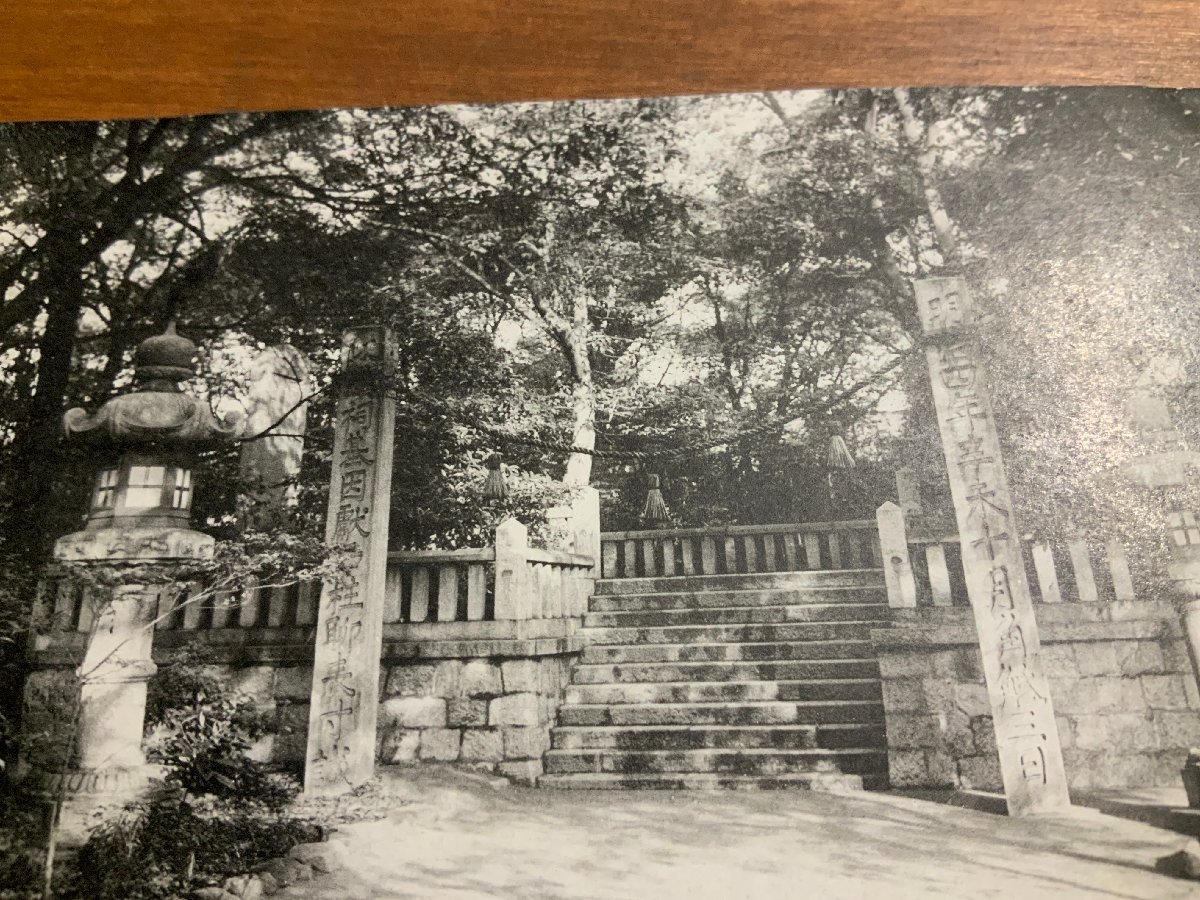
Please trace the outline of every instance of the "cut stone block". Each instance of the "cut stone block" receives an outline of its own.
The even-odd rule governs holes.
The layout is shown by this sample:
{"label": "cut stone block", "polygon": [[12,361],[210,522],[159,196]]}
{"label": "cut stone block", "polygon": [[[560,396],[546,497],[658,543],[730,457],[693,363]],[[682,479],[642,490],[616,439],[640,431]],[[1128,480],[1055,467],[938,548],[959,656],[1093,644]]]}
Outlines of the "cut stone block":
{"label": "cut stone block", "polygon": [[879,666],[880,674],[883,679],[900,679],[912,677],[922,677],[934,674],[933,660],[927,654],[884,654],[879,657]]}
{"label": "cut stone block", "polygon": [[503,737],[499,731],[487,729],[472,729],[463,730],[460,757],[464,761],[501,762],[504,757]]}
{"label": "cut stone block", "polygon": [[1113,642],[1099,642],[1095,643],[1083,643],[1075,645],[1075,655],[1079,676],[1111,676],[1120,674],[1120,667],[1116,648]]}
{"label": "cut stone block", "polygon": [[937,715],[923,714],[896,714],[888,717],[887,728],[889,746],[896,749],[920,749],[937,747],[941,744],[943,733],[940,720]]}
{"label": "cut stone block", "polygon": [[924,694],[920,683],[909,681],[885,681],[882,685],[883,702],[886,709],[890,712],[894,710],[901,711],[925,711],[927,708]]}
{"label": "cut stone block", "polygon": [[548,728],[540,726],[519,726],[501,728],[505,760],[540,759],[545,752],[550,749],[550,740]]}
{"label": "cut stone block", "polygon": [[1133,713],[1115,713],[1102,715],[1082,715],[1074,717],[1074,725],[1075,747],[1084,750],[1103,750],[1113,752],[1135,752],[1154,728],[1144,715]]}
{"label": "cut stone block", "polygon": [[929,776],[924,750],[888,750],[888,768],[891,784],[895,787],[919,787],[928,786]]}
{"label": "cut stone block", "polygon": [[489,725],[537,725],[540,721],[539,696],[534,693],[518,693],[495,698],[489,703]]}
{"label": "cut stone block", "polygon": [[981,683],[960,684],[955,685],[954,694],[955,704],[957,708],[970,717],[988,715],[991,711],[991,707],[986,686]]}
{"label": "cut stone block", "polygon": [[1162,649],[1156,641],[1139,640],[1137,641],[1122,641],[1117,644],[1116,651],[1119,673],[1126,676],[1133,676],[1154,673],[1161,673],[1165,671],[1165,661]]}
{"label": "cut stone block", "polygon": [[388,674],[385,693],[389,696],[434,696],[434,684],[438,666],[433,664],[395,665]]}
{"label": "cut stone block", "polygon": [[420,727],[444,727],[446,723],[446,700],[434,697],[392,697],[382,703],[382,724],[409,728]]}
{"label": "cut stone block", "polygon": [[412,763],[417,760],[420,741],[420,732],[416,729],[393,729],[383,733],[382,744],[379,752],[380,760],[386,764],[405,764]]}
{"label": "cut stone block", "polygon": [[501,664],[503,687],[504,693],[536,692],[541,688],[543,679],[541,669],[536,661],[527,659],[506,661]]}
{"label": "cut stone block", "polygon": [[[972,731],[974,738],[974,743],[977,753],[986,754],[995,751],[995,736],[993,720],[991,715],[975,717],[971,723]],[[1060,723],[1060,735],[1061,733],[1061,721]]]}
{"label": "cut stone block", "polygon": [[1143,675],[1140,679],[1147,706],[1151,709],[1158,710],[1181,710],[1189,708],[1188,696],[1184,686],[1184,678],[1179,675]]}
{"label": "cut stone block", "polygon": [[500,666],[487,660],[472,660],[464,665],[461,671],[458,687],[460,693],[468,697],[492,697],[503,692]]}
{"label": "cut stone block", "polygon": [[508,761],[500,763],[499,770],[502,774],[519,783],[531,786],[535,785],[543,773],[543,765],[541,759],[529,759],[531,760]]}
{"label": "cut stone block", "polygon": [[421,731],[419,754],[421,759],[441,761],[453,761],[459,758],[462,732],[457,729],[449,728],[432,728]]}
{"label": "cut stone block", "polygon": [[959,783],[962,788],[971,790],[992,791],[1003,791],[1002,777],[998,757],[993,749],[992,753],[964,758],[958,761],[959,777]]}
{"label": "cut stone block", "polygon": [[489,701],[485,699],[455,698],[447,701],[447,725],[451,727],[484,726],[488,725],[488,709]]}

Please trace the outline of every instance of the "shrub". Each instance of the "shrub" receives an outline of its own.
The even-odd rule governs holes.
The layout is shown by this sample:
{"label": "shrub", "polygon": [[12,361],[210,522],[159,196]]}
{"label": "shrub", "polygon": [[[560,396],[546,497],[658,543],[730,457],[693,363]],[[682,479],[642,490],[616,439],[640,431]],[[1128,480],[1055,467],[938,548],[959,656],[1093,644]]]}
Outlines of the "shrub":
{"label": "shrub", "polygon": [[37,810],[31,807],[27,798],[16,796],[8,785],[1,785],[0,790],[0,900],[15,900],[42,896],[44,855],[41,842],[44,837],[44,825]]}
{"label": "shrub", "polygon": [[311,819],[282,815],[280,811],[298,793],[299,785],[290,777],[274,773],[245,754],[254,741],[270,731],[270,716],[251,699],[228,687],[212,670],[185,660],[163,668],[151,684],[147,705],[148,757],[166,766],[169,790],[152,802],[130,805],[120,815],[95,828],[79,855],[76,874],[64,897],[93,900],[147,900],[180,896],[197,887],[220,883],[228,876],[246,873],[270,858],[284,855],[297,843],[321,840],[323,829]]}
{"label": "shrub", "polygon": [[270,732],[271,714],[261,709],[253,699],[232,690],[210,671],[185,662],[165,667],[151,683],[146,719],[150,737],[147,748],[149,758],[168,767],[170,779],[189,794],[233,798],[279,808],[292,799],[299,789],[292,779],[268,771],[265,766],[245,755],[255,740]]}
{"label": "shrub", "polygon": [[220,883],[228,876],[249,872],[268,859],[284,855],[297,843],[321,840],[322,828],[310,820],[284,817],[262,805],[208,798],[181,798],[177,796],[152,803],[129,806],[122,815],[97,827],[79,854],[77,874],[64,896],[70,900],[146,900],[181,896],[198,887]]}

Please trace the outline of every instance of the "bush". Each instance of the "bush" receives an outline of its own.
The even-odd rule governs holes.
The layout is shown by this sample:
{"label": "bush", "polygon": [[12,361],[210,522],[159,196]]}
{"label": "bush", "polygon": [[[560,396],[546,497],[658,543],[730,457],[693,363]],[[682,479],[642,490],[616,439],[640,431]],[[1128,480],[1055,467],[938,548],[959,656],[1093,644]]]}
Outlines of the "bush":
{"label": "bush", "polygon": [[0,900],[23,900],[42,896],[44,855],[44,825],[38,811],[32,807],[27,798],[15,795],[8,785],[1,785],[0,790]]}
{"label": "bush", "polygon": [[311,819],[283,816],[280,811],[300,790],[294,778],[272,772],[245,754],[253,742],[269,732],[270,715],[249,698],[229,688],[212,671],[189,661],[166,666],[151,683],[147,706],[148,757],[166,766],[169,791],[152,802],[129,805],[121,815],[95,828],[78,856],[76,873],[64,897],[92,900],[137,900],[178,897],[198,887],[222,883],[229,876],[247,873],[268,859],[284,855],[297,843],[320,840],[324,830]]}
{"label": "bush", "polygon": [[226,877],[249,872],[272,857],[285,856],[293,845],[322,839],[322,828],[310,820],[283,817],[263,805],[215,799],[175,797],[128,807],[122,815],[97,827],[79,854],[76,877],[63,896],[69,900],[146,900],[183,896],[194,888],[222,883]]}
{"label": "bush", "polygon": [[246,755],[253,742],[270,732],[271,714],[261,709],[252,699],[232,690],[208,670],[184,662],[165,667],[152,682],[147,704],[148,758],[169,767],[171,781],[190,794],[232,798],[278,808],[290,801],[300,789],[293,779],[267,771],[266,767]]}

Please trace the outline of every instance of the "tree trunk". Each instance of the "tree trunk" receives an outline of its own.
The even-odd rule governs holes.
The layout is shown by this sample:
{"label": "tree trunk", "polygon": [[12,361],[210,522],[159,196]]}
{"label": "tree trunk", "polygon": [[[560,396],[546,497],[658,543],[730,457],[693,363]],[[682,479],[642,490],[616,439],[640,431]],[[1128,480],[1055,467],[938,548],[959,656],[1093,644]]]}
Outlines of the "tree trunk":
{"label": "tree trunk", "polygon": [[[570,352],[570,366],[574,380],[572,392],[572,410],[573,414],[572,445],[589,451],[594,449],[596,437],[596,397],[587,343],[588,323],[588,308],[586,298],[581,296],[574,301],[572,327],[565,340]],[[592,453],[570,452],[563,481],[567,485],[573,487],[587,487],[590,481],[593,460]]]}
{"label": "tree trunk", "polygon": [[929,131],[918,119],[907,90],[898,87],[893,93],[901,115],[905,137],[916,153],[916,162],[933,228],[947,264],[957,260],[957,244],[953,234],[953,224],[934,181],[935,149],[928,140]]}
{"label": "tree trunk", "polygon": [[57,536],[45,533],[45,517],[35,512],[43,509],[54,489],[61,463],[61,418],[70,380],[78,322],[83,303],[82,270],[75,247],[64,239],[46,255],[50,263],[44,289],[48,298],[45,328],[38,342],[37,380],[26,427],[18,432],[20,436],[14,450],[14,497],[16,508],[34,511],[19,534],[11,536],[19,551],[40,560],[48,551],[50,540]]}

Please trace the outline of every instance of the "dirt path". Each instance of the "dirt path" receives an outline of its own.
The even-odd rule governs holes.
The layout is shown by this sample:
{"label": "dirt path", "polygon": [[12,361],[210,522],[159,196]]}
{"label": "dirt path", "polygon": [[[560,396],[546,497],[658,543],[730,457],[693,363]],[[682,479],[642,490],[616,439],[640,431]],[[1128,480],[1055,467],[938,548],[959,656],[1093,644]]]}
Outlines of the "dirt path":
{"label": "dirt path", "polygon": [[333,837],[349,862],[345,870],[281,892],[280,897],[337,900],[353,898],[621,900],[729,900],[733,898],[803,898],[807,900],[857,900],[861,898],[1006,898],[1012,900],[1076,897],[1140,898],[1159,900],[1200,896],[1200,886],[1153,873],[1154,859],[1183,845],[1183,836],[1092,812],[1067,820],[1030,822],[882,794],[835,796],[796,791],[752,794],[573,792],[523,789],[448,770],[388,771],[385,788],[397,798],[397,808],[384,820],[346,826]]}

